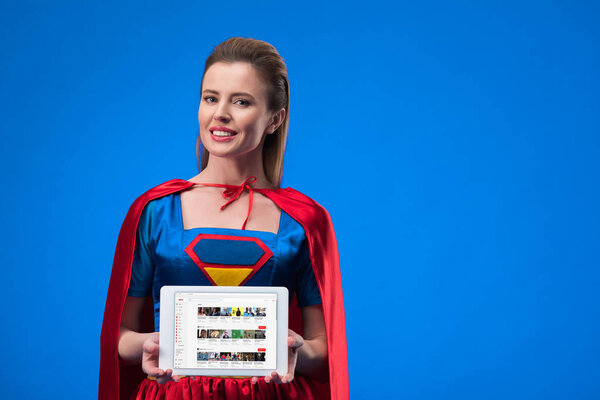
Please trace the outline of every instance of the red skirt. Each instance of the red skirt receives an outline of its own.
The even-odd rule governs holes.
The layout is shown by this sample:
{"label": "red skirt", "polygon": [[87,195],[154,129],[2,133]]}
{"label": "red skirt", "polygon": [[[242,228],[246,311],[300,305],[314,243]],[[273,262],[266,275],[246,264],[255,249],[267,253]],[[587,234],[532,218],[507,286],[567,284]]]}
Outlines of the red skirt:
{"label": "red skirt", "polygon": [[300,399],[317,400],[325,397],[320,396],[317,385],[309,379],[302,376],[296,376],[291,383],[277,384],[272,382],[265,383],[264,378],[260,378],[256,384],[252,383],[251,378],[238,379],[234,378],[222,378],[198,376],[182,378],[179,382],[170,381],[161,385],[156,380],[146,379],[142,381],[137,391],[136,400],[202,400],[206,399],[215,400],[225,399],[242,400]]}

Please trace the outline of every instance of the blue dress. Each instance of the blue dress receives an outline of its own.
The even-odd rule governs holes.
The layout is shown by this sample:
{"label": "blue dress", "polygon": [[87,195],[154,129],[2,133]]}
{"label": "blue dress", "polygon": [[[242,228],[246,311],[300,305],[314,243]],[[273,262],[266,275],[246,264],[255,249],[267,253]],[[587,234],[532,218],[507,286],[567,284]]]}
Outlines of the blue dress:
{"label": "blue dress", "polygon": [[144,209],[138,224],[136,246],[128,295],[138,297],[153,296],[155,323],[155,330],[159,331],[160,290],[163,285],[212,285],[216,284],[258,286],[284,286],[288,288],[290,302],[295,292],[300,307],[322,303],[311,263],[307,239],[303,227],[282,209],[278,233],[262,231],[208,227],[187,229],[183,228],[180,193],[176,193],[150,201]]}

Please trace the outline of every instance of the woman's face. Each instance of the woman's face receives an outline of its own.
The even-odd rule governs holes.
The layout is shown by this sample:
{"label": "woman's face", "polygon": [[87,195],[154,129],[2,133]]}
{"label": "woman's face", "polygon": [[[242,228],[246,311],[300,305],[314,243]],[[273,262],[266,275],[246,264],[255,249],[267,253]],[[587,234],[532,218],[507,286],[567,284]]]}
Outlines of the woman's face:
{"label": "woman's face", "polygon": [[[200,134],[203,145],[211,155],[222,157],[235,157],[255,151],[262,151],[262,145],[267,134],[271,134],[279,124],[274,125],[272,118],[273,114],[267,109],[267,87],[251,64],[242,62],[227,63],[219,62],[213,65],[205,72],[198,115]],[[225,134],[234,134],[230,136],[218,136]]]}

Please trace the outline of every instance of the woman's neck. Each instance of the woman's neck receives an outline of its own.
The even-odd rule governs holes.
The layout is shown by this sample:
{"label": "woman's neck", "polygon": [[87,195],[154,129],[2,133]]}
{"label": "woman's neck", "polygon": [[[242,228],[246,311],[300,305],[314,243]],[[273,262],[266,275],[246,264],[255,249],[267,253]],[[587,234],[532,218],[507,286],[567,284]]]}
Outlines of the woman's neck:
{"label": "woman's neck", "polygon": [[254,176],[258,179],[250,186],[260,188],[274,188],[273,184],[269,182],[265,174],[262,159],[258,162],[246,162],[247,160],[243,160],[210,156],[206,167],[200,173],[189,180],[196,183],[215,183],[233,185],[240,185],[250,176]]}

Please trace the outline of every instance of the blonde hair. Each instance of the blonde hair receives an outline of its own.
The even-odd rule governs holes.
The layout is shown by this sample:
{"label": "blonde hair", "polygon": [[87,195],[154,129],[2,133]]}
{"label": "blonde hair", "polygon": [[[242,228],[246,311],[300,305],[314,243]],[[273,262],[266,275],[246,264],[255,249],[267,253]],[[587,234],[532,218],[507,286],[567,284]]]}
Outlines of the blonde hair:
{"label": "blonde hair", "polygon": [[[273,45],[263,41],[250,38],[234,37],[221,43],[215,47],[211,55],[207,58],[202,79],[202,84],[207,70],[215,63],[220,62],[230,63],[235,62],[246,62],[252,65],[267,84],[268,88],[268,110],[275,112],[285,107],[285,115],[282,122],[275,132],[266,136],[263,148],[263,164],[266,177],[276,188],[280,188],[283,171],[284,157],[288,131],[290,97],[289,96],[289,84],[286,64]],[[202,145],[199,133],[195,144],[199,171],[207,167],[209,153]],[[200,151],[202,147],[202,152],[200,160]]]}

